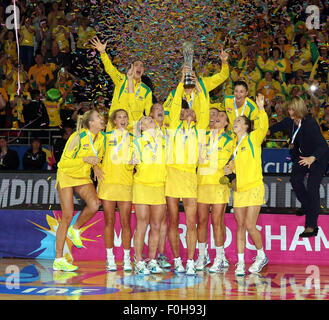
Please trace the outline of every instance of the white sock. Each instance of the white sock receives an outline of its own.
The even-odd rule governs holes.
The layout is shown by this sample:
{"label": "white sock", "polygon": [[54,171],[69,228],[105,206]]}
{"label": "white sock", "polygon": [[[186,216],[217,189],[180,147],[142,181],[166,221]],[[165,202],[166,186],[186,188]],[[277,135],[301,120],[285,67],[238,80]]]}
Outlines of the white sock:
{"label": "white sock", "polygon": [[262,258],[265,257],[265,253],[262,247],[261,249],[257,250],[257,256]]}
{"label": "white sock", "polygon": [[244,264],[245,263],[244,258],[244,253],[238,253],[238,261],[239,263],[243,263]]}
{"label": "white sock", "polygon": [[114,256],[113,253],[113,248],[106,248],[107,256],[108,257],[113,257]]}
{"label": "white sock", "polygon": [[225,256],[224,247],[225,246],[221,246],[217,247],[216,245],[216,257],[223,257]]}
{"label": "white sock", "polygon": [[62,257],[58,258],[55,258],[55,261],[58,262],[62,259],[64,258]]}
{"label": "white sock", "polygon": [[124,259],[130,259],[130,249],[126,250],[124,248]]}
{"label": "white sock", "polygon": [[206,243],[198,243],[199,255],[199,256],[204,257],[205,255]]}

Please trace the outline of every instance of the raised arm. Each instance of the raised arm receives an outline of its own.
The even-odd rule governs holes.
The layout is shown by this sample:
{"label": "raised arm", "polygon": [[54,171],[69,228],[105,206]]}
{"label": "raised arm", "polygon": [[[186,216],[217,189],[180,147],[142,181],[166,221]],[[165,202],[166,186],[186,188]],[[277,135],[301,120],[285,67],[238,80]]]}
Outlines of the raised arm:
{"label": "raised arm", "polygon": [[202,78],[202,80],[208,92],[212,91],[214,89],[220,85],[228,79],[229,75],[229,70],[228,57],[229,57],[228,53],[224,51],[222,45],[220,45],[221,49],[220,58],[221,58],[222,66],[221,71],[217,73],[210,77],[206,77]]}
{"label": "raised arm", "polygon": [[109,75],[114,83],[116,85],[120,83],[120,81],[122,81],[125,76],[116,69],[113,65],[107,53],[106,52],[107,41],[104,43],[101,42],[97,36],[91,39],[90,40],[91,46],[94,50],[98,50],[100,54],[105,70]]}
{"label": "raised arm", "polygon": [[195,74],[194,72],[192,76],[195,83],[196,88],[198,92],[198,96],[200,100],[200,111],[197,118],[197,128],[200,129],[207,129],[209,125],[209,102],[208,102],[204,93],[201,89],[200,87],[197,79]]}
{"label": "raised arm", "polygon": [[256,101],[259,111],[258,115],[254,121],[254,129],[251,134],[252,138],[254,139],[257,144],[261,145],[265,138],[268,131],[269,125],[268,117],[266,112],[264,108],[264,97],[262,94],[258,94]]}
{"label": "raised arm", "polygon": [[185,73],[184,69],[183,69],[181,81],[179,83],[176,90],[171,104],[170,113],[170,128],[175,129],[178,127],[180,120],[180,116],[182,105],[182,98],[184,90],[184,84],[183,86],[184,81]]}

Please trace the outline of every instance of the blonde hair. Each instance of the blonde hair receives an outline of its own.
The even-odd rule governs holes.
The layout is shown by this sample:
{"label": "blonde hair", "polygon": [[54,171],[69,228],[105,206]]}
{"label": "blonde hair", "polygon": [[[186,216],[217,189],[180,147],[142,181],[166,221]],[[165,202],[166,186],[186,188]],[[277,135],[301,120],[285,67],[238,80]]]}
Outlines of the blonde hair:
{"label": "blonde hair", "polygon": [[124,111],[129,119],[129,117],[128,112],[124,109],[118,109],[114,111],[113,112],[111,115],[109,119],[113,127],[115,127],[115,123],[114,122],[118,113],[123,111],[123,113]]}
{"label": "blonde hair", "polygon": [[308,113],[308,110],[306,105],[303,99],[299,97],[295,96],[296,97],[291,98],[291,100],[287,102],[286,106],[286,110],[290,110],[294,111],[296,117],[300,118],[301,119],[305,117]]}
{"label": "blonde hair", "polygon": [[98,112],[95,110],[89,110],[82,115],[78,115],[77,120],[77,125],[76,134],[72,139],[68,147],[68,150],[71,151],[80,143],[80,134],[82,129],[89,129],[90,127],[88,122],[92,120],[92,116],[94,112]]}

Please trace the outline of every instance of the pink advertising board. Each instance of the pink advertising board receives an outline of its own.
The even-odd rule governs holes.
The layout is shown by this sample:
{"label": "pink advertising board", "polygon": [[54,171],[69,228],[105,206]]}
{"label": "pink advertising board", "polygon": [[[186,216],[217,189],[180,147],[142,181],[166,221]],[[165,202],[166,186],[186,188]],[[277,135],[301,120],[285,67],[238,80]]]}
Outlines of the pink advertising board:
{"label": "pink advertising board", "polygon": [[[319,232],[317,237],[307,238],[299,238],[299,234],[304,230],[304,223],[305,217],[299,217],[295,215],[279,214],[260,214],[257,225],[262,235],[264,248],[271,264],[306,264],[329,265],[329,215],[320,215],[318,220]],[[72,246],[72,255],[75,260],[105,260],[106,254],[103,235],[104,235],[104,223],[103,212],[99,211],[85,226],[84,230],[81,235],[86,248],[78,249]],[[236,263],[237,259],[236,243],[235,239],[236,233],[236,225],[233,213],[225,214],[226,233],[225,248],[226,256],[231,263]],[[123,250],[121,240],[121,229],[118,211],[116,214],[114,249],[117,261],[123,260]],[[181,256],[185,262],[187,256],[186,243],[186,235],[185,214],[181,211],[179,224]],[[252,258],[256,255],[256,249],[253,245],[250,236],[247,235],[245,258],[247,263],[252,262]],[[208,242],[208,247],[211,260],[213,260],[215,253],[215,246],[212,235],[212,227],[209,223]],[[173,258],[168,239],[167,241],[165,253],[170,259]],[[132,233],[134,234],[136,223],[136,218],[134,212],[131,216]],[[144,253],[147,258],[148,230],[145,239]],[[60,210],[53,213],[60,217]],[[132,256],[133,254],[133,240],[132,242]]]}

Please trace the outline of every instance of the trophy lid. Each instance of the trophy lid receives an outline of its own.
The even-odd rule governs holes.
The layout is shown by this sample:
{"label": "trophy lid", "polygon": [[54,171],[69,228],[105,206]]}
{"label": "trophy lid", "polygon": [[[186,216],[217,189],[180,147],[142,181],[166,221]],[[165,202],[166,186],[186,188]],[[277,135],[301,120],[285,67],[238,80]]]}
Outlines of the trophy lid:
{"label": "trophy lid", "polygon": [[182,46],[183,51],[193,51],[194,49],[194,45],[192,41],[184,41],[183,45]]}

